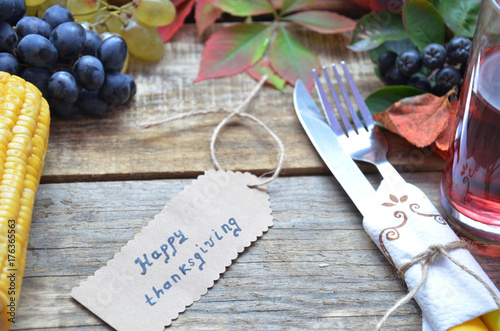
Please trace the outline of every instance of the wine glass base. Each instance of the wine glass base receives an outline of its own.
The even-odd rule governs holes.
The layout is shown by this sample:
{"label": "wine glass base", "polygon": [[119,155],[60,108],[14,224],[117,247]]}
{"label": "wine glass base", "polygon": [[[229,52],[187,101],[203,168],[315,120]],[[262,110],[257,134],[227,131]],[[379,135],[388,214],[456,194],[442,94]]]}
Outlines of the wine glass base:
{"label": "wine glass base", "polygon": [[480,242],[492,245],[496,245],[500,246],[500,227],[486,224],[476,221],[466,216],[458,211],[447,198],[441,185],[440,192],[440,199],[442,208],[444,212],[444,217],[448,223],[455,229],[467,237]]}

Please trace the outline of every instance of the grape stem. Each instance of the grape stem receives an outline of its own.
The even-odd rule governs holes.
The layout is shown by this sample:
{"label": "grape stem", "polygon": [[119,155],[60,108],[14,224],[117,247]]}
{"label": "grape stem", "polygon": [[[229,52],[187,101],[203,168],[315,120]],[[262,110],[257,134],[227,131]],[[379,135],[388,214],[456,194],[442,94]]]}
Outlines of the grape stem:
{"label": "grape stem", "polygon": [[[118,18],[123,26],[127,26],[128,22],[120,15],[123,13],[130,17],[130,13],[129,9],[135,5],[133,1],[123,5],[119,7],[114,5],[110,5],[110,4],[103,0],[95,0],[100,4],[104,6],[93,12],[82,14],[80,15],[87,15],[96,13],[101,12],[109,11],[110,13],[100,20],[90,25],[92,27],[105,24],[113,15]],[[78,16],[77,14],[73,16]]]}

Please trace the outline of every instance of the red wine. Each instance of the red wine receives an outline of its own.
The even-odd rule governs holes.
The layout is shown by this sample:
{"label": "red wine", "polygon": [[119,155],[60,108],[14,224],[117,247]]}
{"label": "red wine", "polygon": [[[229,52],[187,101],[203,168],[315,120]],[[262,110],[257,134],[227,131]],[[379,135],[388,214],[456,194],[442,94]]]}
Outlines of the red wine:
{"label": "red wine", "polygon": [[469,72],[470,78],[463,87],[456,135],[448,153],[442,184],[442,192],[455,209],[464,215],[479,222],[491,225],[500,226],[500,46],[488,50],[483,53],[483,57],[475,63],[470,64]]}

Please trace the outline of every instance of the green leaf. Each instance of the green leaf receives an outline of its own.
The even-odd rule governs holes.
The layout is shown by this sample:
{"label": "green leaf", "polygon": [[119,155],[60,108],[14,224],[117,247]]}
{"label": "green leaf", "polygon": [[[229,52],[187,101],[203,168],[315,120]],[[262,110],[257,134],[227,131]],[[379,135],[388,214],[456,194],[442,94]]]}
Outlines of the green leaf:
{"label": "green leaf", "polygon": [[372,115],[382,111],[384,111],[396,102],[406,97],[409,97],[425,93],[425,92],[419,89],[413,87],[407,86],[388,86],[379,89],[368,96],[365,101]]}
{"label": "green leaf", "polygon": [[313,10],[309,11],[300,12],[281,18],[284,20],[288,20],[310,29],[319,33],[330,34],[352,31],[356,25],[356,22],[344,16],[328,11],[318,11]]}
{"label": "green leaf", "polygon": [[369,51],[370,56],[373,62],[378,62],[379,55],[386,51],[392,51],[398,54],[400,54],[407,50],[413,49],[417,49],[417,46],[413,44],[410,38],[402,40],[396,41],[389,41],[385,42],[380,46],[376,48]]}
{"label": "green leaf", "polygon": [[207,41],[203,52],[199,72],[195,82],[210,78],[227,77],[244,71],[257,62],[264,54],[269,43],[272,29],[270,25],[262,24],[253,23],[249,24],[240,24],[228,27],[220,30],[211,35]]}
{"label": "green leaf", "polygon": [[292,12],[297,11],[308,5],[314,4],[316,0],[284,0],[280,13],[281,16]]}
{"label": "green leaf", "polygon": [[403,18],[406,29],[413,43],[417,45],[420,51],[426,46],[431,43],[443,44],[445,37],[445,23],[439,11],[427,0],[408,0],[403,7]]}
{"label": "green leaf", "polygon": [[476,0],[462,0],[458,1],[454,0],[441,0],[438,8],[442,15],[444,20],[449,28],[454,32],[455,36],[461,36],[469,38],[473,37],[479,13],[481,3]]}
{"label": "green leaf", "polygon": [[212,4],[218,8],[234,16],[238,16],[242,17],[249,16],[265,14],[274,13],[274,9],[268,0],[213,0]]}
{"label": "green leaf", "polygon": [[260,81],[264,75],[267,75],[268,77],[266,82],[270,83],[272,85],[276,88],[281,91],[283,90],[286,83],[286,81],[276,74],[277,73],[273,70],[269,61],[261,60],[253,66],[247,70],[248,74],[253,78],[258,81]]}
{"label": "green leaf", "polygon": [[366,51],[376,48],[386,41],[393,41],[406,39],[409,37],[404,26],[400,15],[386,11],[379,11],[381,12],[372,13],[365,15],[358,23],[353,32],[353,35],[349,47],[352,51]]}
{"label": "green leaf", "polygon": [[287,31],[283,26],[280,26],[276,34],[274,41],[271,45],[270,50],[270,61],[274,70],[289,83],[293,86],[299,77],[310,91],[314,84],[312,72],[312,69],[320,69],[320,64],[316,55]]}

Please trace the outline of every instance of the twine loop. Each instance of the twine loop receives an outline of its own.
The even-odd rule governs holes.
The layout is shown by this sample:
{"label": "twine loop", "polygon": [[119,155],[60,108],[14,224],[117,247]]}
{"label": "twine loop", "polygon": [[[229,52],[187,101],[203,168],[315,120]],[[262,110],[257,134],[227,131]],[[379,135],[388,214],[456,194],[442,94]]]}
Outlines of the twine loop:
{"label": "twine loop", "polygon": [[246,185],[251,188],[257,188],[266,190],[264,186],[277,178],[282,168],[285,157],[285,153],[284,146],[280,138],[263,122],[256,117],[243,111],[249,106],[250,102],[256,95],[267,79],[268,75],[264,75],[248,96],[245,99],[237,108],[229,112],[223,109],[218,109],[195,111],[181,114],[158,121],[141,124],[141,128],[147,128],[163,124],[185,118],[217,113],[229,113],[216,127],[213,132],[210,143],[210,154],[213,165],[216,170],[223,170],[218,161],[215,155],[215,145],[218,135],[221,130],[229,121],[235,117],[240,117],[249,119],[256,123],[269,133],[279,147],[278,158],[278,162],[277,166],[270,177],[257,183],[250,184]]}
{"label": "twine loop", "polygon": [[460,268],[469,274],[485,287],[495,301],[496,305],[500,308],[500,299],[491,286],[479,276],[465,265],[460,262],[451,256],[448,252],[457,249],[467,248],[470,246],[466,241],[458,240],[445,244],[446,245],[436,244],[430,245],[426,250],[416,255],[409,261],[400,267],[397,271],[399,276],[404,279],[404,273],[412,267],[418,264],[422,264],[422,276],[418,284],[386,312],[385,316],[380,320],[376,327],[377,331],[381,330],[383,326],[392,313],[411,300],[424,284],[427,278],[429,266],[440,256],[444,256]]}

